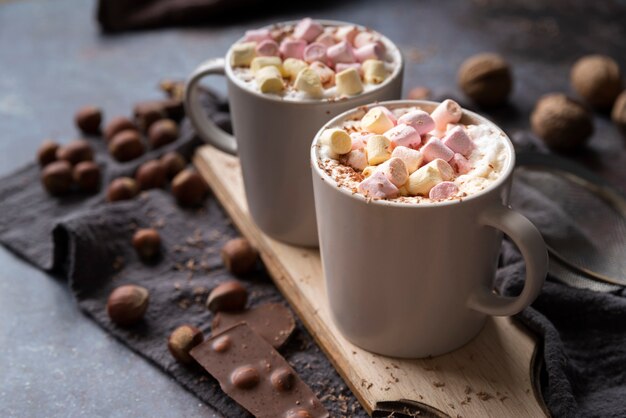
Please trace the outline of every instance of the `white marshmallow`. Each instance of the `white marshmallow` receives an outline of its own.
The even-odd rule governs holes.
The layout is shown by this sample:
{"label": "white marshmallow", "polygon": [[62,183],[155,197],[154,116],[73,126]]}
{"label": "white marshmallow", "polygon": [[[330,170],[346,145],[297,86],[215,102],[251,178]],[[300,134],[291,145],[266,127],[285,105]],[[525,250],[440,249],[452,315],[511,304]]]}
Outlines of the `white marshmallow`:
{"label": "white marshmallow", "polygon": [[345,130],[337,128],[330,128],[325,130],[322,134],[320,138],[321,143],[330,147],[331,152],[339,155],[348,154],[351,150],[352,144],[352,140],[349,134]]}
{"label": "white marshmallow", "polygon": [[323,97],[324,91],[321,80],[318,74],[313,69],[309,68],[303,68],[298,74],[295,80],[294,85],[295,89],[304,93],[313,98],[319,98]]}
{"label": "white marshmallow", "polygon": [[388,115],[385,108],[379,106],[371,109],[365,114],[361,120],[361,128],[369,132],[377,134],[382,134],[394,127],[394,123]]}
{"label": "white marshmallow", "polygon": [[391,155],[389,148],[391,143],[385,136],[381,135],[373,135],[368,138],[366,148],[367,152],[368,162],[371,165],[377,165],[389,159]]}
{"label": "white marshmallow", "polygon": [[363,91],[363,85],[358,71],[353,68],[349,68],[335,75],[335,81],[337,88],[337,92],[341,95],[351,96],[359,94]]}
{"label": "white marshmallow", "polygon": [[284,60],[282,67],[283,67],[283,74],[287,77],[294,79],[296,78],[299,72],[303,69],[308,67],[307,63],[302,60],[294,58],[288,58]]}
{"label": "white marshmallow", "polygon": [[383,61],[375,59],[368,59],[363,62],[362,67],[365,82],[371,84],[379,84],[383,82],[387,77],[387,71]]}
{"label": "white marshmallow", "polygon": [[280,71],[274,66],[266,66],[257,71],[255,77],[257,84],[259,88],[262,93],[276,93],[281,92],[284,88],[284,84],[281,75]]}
{"label": "white marshmallow", "polygon": [[256,57],[251,61],[250,68],[253,74],[255,74],[262,68],[268,66],[272,66],[276,67],[280,72],[282,65],[282,61],[279,57],[275,56],[260,56]]}
{"label": "white marshmallow", "polygon": [[246,67],[250,65],[255,55],[256,42],[244,42],[232,46],[231,51],[230,63],[232,67]]}
{"label": "white marshmallow", "polygon": [[432,188],[441,182],[450,180],[454,174],[453,170],[448,163],[441,159],[437,159],[420,168],[410,175],[406,185],[407,189],[411,195],[420,195],[427,196]]}

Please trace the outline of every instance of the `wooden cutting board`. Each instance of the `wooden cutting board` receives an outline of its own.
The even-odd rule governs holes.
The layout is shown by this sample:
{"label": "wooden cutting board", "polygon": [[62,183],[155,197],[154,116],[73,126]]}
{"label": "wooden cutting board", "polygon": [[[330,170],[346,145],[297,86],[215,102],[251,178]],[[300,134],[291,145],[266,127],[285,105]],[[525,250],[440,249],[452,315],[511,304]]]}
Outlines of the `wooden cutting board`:
{"label": "wooden cutting board", "polygon": [[429,359],[409,360],[384,357],[364,351],[344,339],[332,322],[325,292],[325,284],[318,251],[284,244],[267,237],[254,224],[248,212],[238,159],[208,146],[199,149],[194,159],[195,164],[239,229],[259,250],[266,266],[276,284],[368,413],[376,417],[388,416],[395,410],[394,417],[413,416],[460,417],[543,417],[548,415],[537,389],[535,363],[537,345],[533,335],[509,318],[491,318],[478,336],[468,344],[455,352]]}

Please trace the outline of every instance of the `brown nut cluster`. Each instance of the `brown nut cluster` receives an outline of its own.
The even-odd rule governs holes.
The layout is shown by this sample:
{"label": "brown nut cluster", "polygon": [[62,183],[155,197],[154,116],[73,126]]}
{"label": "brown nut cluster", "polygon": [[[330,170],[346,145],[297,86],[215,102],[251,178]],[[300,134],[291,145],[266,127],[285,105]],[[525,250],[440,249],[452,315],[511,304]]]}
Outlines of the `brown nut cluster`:
{"label": "brown nut cluster", "polygon": [[40,166],[43,167],[57,160],[57,150],[59,149],[59,145],[57,142],[50,140],[44,140],[40,146],[37,152],[37,160]]}
{"label": "brown nut cluster", "polygon": [[616,98],[611,114],[611,118],[613,122],[620,130],[622,134],[626,135],[626,89]]}
{"label": "brown nut cluster", "polygon": [[89,143],[84,140],[76,140],[62,146],[51,140],[45,140],[40,147],[37,154],[38,163],[42,166],[41,177],[42,186],[52,195],[59,196],[69,193],[72,189],[75,182],[79,191],[92,192],[98,190],[100,182],[100,167],[93,161],[93,151]]}
{"label": "brown nut cluster", "polygon": [[154,102],[142,102],[135,105],[133,109],[133,113],[136,124],[142,132],[147,133],[152,125],[159,120],[166,117],[163,107]]}
{"label": "brown nut cluster", "polygon": [[83,161],[92,161],[94,155],[92,147],[86,140],[79,139],[70,142],[67,144],[58,148],[56,154],[56,159],[68,161],[71,165],[75,165]]}
{"label": "brown nut cluster", "polygon": [[121,326],[130,326],[135,324],[142,319],[147,309],[149,302],[149,293],[147,289],[143,287],[135,285],[124,285],[113,290],[108,299],[107,306],[107,312],[111,320],[115,323]]}
{"label": "brown nut cluster", "polygon": [[145,150],[144,146],[138,131],[131,129],[127,129],[116,134],[109,143],[109,152],[115,159],[121,162],[126,162],[137,158],[143,154]]}
{"label": "brown nut cluster", "polygon": [[191,325],[187,324],[180,326],[173,331],[169,337],[168,342],[168,349],[174,358],[181,363],[186,364],[194,363],[194,360],[189,353],[194,347],[203,342],[204,336],[201,330]]}
{"label": "brown nut cluster", "polygon": [[150,228],[138,229],[133,236],[132,241],[133,246],[140,258],[147,260],[151,260],[160,254],[161,246],[161,240],[159,232],[156,229]]}
{"label": "brown nut cluster", "polygon": [[250,243],[246,238],[235,238],[226,242],[221,251],[221,256],[226,269],[235,275],[243,275],[253,271],[256,267],[258,256],[258,252]]}
{"label": "brown nut cluster", "polygon": [[239,311],[244,309],[247,302],[248,293],[245,287],[238,281],[232,280],[223,283],[214,288],[210,293],[207,300],[207,307],[211,312],[230,311]]}
{"label": "brown nut cluster", "polygon": [[475,102],[482,106],[495,106],[500,105],[506,102],[513,86],[513,80],[509,63],[502,56],[492,53],[481,53],[470,57],[464,61],[460,67],[457,75],[458,83],[463,92]]}
{"label": "brown nut cluster", "polygon": [[570,75],[570,79],[573,89],[588,103],[592,106],[603,109],[610,108],[621,91],[623,86],[619,67],[616,61],[607,56],[601,55],[588,55],[581,58],[573,65]]}
{"label": "brown nut cluster", "polygon": [[139,192],[139,188],[135,180],[131,178],[127,177],[122,177],[115,179],[109,184],[106,197],[108,202],[112,202],[124,200],[128,200],[134,198]]}
{"label": "brown nut cluster", "polygon": [[87,135],[96,135],[100,133],[100,127],[102,120],[102,111],[100,108],[93,106],[84,106],[77,111],[74,119],[76,125],[81,132]]}
{"label": "brown nut cluster", "polygon": [[126,117],[118,116],[109,121],[105,128],[104,135],[105,140],[108,142],[112,140],[114,136],[123,131],[128,130],[137,130],[136,126],[131,120]]}
{"label": "brown nut cluster", "polygon": [[155,149],[163,146],[175,141],[178,137],[178,126],[172,119],[160,119],[151,125],[148,132],[148,139],[151,147]]}
{"label": "brown nut cluster", "polygon": [[160,160],[166,172],[167,178],[171,180],[187,166],[187,162],[183,156],[177,152],[172,151],[163,155]]}
{"label": "brown nut cluster", "polygon": [[171,190],[178,203],[184,206],[197,206],[201,204],[204,199],[206,194],[208,191],[208,187],[203,178],[196,172],[190,169],[185,169],[176,175],[172,181]]}
{"label": "brown nut cluster", "polygon": [[142,164],[137,170],[135,174],[135,178],[141,190],[146,190],[154,188],[161,188],[165,186],[167,179],[165,166],[159,160],[151,160]]}
{"label": "brown nut cluster", "polygon": [[566,152],[574,150],[584,144],[589,138],[593,132],[593,121],[591,113],[579,103],[560,93],[554,93],[543,96],[537,103],[531,115],[531,128],[552,150]]}
{"label": "brown nut cluster", "polygon": [[73,179],[79,190],[86,192],[94,192],[99,190],[101,177],[100,167],[94,161],[83,161],[76,165],[73,170]]}

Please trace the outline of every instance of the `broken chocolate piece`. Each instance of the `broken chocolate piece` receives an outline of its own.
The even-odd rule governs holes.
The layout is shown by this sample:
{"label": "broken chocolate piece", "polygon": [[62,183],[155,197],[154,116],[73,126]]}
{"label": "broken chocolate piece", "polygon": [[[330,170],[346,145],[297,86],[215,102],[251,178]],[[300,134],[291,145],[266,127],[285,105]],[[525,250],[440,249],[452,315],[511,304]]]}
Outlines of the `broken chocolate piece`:
{"label": "broken chocolate piece", "polygon": [[[283,357],[245,323],[240,323],[210,338],[192,349],[190,355],[219,382],[222,390],[257,418],[276,418],[280,417],[303,418],[325,418],[330,416],[311,389],[301,380]],[[278,390],[273,381],[280,380],[292,387],[287,390]],[[225,336],[230,340],[230,347],[222,351],[217,351],[216,346],[222,347]],[[277,372],[282,379],[271,378]],[[288,377],[289,373],[293,376],[292,380]]]}
{"label": "broken chocolate piece", "polygon": [[212,333],[215,335],[232,326],[245,321],[251,328],[268,342],[275,348],[279,348],[284,344],[295,329],[295,320],[290,310],[281,304],[277,303],[269,303],[247,310],[236,312],[221,312],[217,313],[212,322]]}

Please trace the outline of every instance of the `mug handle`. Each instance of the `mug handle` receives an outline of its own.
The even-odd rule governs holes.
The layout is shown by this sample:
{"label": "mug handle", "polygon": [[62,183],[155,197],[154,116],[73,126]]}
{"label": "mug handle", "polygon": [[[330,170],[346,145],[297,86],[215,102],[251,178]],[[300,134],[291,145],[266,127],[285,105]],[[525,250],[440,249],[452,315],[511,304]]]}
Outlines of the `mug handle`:
{"label": "mug handle", "polygon": [[498,206],[489,209],[482,214],[479,221],[483,225],[495,228],[500,230],[510,237],[520,250],[526,264],[526,274],[524,288],[518,297],[508,297],[495,294],[492,289],[485,286],[479,288],[471,294],[468,300],[468,306],[472,309],[493,316],[508,316],[516,314],[532,303],[540,292],[546,277],[548,266],[548,258],[546,245],[539,231],[526,217],[506,206]]}
{"label": "mug handle", "polygon": [[226,132],[217,126],[208,116],[199,101],[199,95],[198,82],[206,76],[215,74],[220,75],[225,75],[225,62],[223,58],[209,59],[197,67],[188,79],[185,86],[185,105],[186,113],[189,117],[197,133],[203,140],[224,152],[234,155],[237,155],[237,144],[234,136]]}

